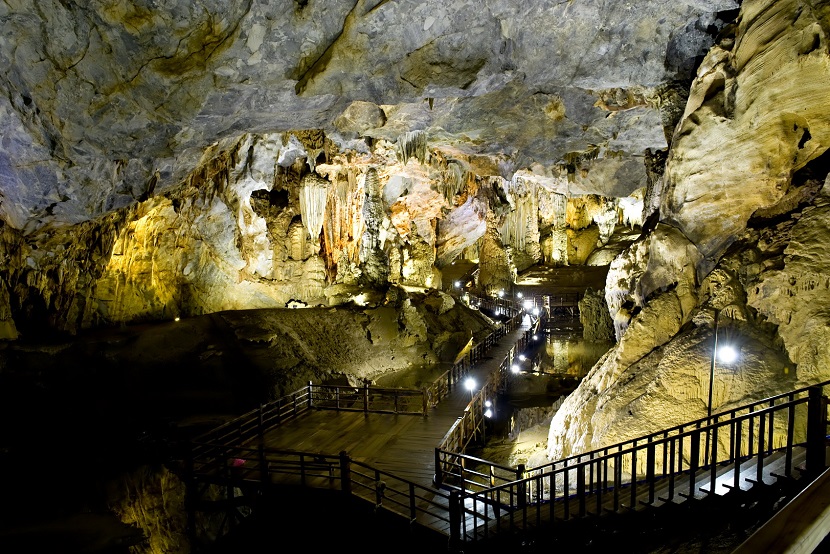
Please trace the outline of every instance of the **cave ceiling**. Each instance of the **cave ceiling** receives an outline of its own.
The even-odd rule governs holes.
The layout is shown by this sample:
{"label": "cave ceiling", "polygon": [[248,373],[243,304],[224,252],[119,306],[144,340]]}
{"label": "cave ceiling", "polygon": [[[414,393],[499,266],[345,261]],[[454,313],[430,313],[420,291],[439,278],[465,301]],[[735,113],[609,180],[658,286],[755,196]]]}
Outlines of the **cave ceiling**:
{"label": "cave ceiling", "polygon": [[[50,223],[77,223],[180,184],[210,145],[248,133],[275,133],[298,129],[321,129],[341,151],[364,150],[380,138],[392,142],[413,131],[424,131],[430,149],[479,161],[476,171],[512,178],[518,171],[548,183],[569,183],[566,193],[623,196],[645,184],[644,151],[665,149],[672,124],[672,92],[688,87],[698,62],[739,5],[733,0],[590,0],[546,1],[267,0],[182,2],[178,0],[94,0],[78,3],[62,0],[0,2],[0,88],[0,216],[10,226],[29,232]],[[582,179],[558,180],[563,171],[576,172]]]}

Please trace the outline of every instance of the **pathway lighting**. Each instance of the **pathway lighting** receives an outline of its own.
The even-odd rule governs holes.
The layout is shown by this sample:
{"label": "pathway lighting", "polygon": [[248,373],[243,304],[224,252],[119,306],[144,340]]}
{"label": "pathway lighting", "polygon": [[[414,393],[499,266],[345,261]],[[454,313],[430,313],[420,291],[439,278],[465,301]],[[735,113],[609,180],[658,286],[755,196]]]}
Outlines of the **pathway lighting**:
{"label": "pathway lighting", "polygon": [[730,364],[736,362],[738,358],[738,352],[734,347],[728,344],[718,346],[718,330],[720,310],[716,310],[714,318],[713,347],[711,353],[708,398],[708,408],[707,417],[711,418],[712,413],[714,373],[716,364],[716,358],[725,364]]}
{"label": "pathway lighting", "polygon": [[464,386],[469,390],[471,394],[471,400],[473,397],[474,391],[476,387],[476,383],[474,379],[472,377],[468,377],[465,381]]}
{"label": "pathway lighting", "polygon": [[520,368],[518,364],[512,364],[511,368],[511,372],[514,374],[518,374],[520,372]]}

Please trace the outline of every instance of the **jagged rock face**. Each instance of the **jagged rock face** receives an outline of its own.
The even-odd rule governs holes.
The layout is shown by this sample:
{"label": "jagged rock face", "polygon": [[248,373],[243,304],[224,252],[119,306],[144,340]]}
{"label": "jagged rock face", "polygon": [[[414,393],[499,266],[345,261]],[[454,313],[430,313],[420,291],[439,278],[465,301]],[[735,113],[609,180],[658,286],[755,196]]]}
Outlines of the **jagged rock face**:
{"label": "jagged rock face", "polygon": [[579,315],[580,321],[583,327],[583,338],[588,341],[615,341],[613,321],[610,316],[608,308],[603,294],[599,291],[587,289],[584,296],[579,302]]}
{"label": "jagged rock face", "polygon": [[778,333],[791,360],[797,365],[796,378],[800,387],[830,379],[830,351],[827,347],[829,323],[826,300],[830,282],[827,277],[830,257],[826,247],[828,226],[830,215],[830,182],[825,181],[822,193],[814,205],[782,225],[778,233],[768,235],[769,242],[759,240],[759,244],[786,246],[782,252],[769,249],[781,257],[774,263],[765,263],[759,254],[747,265],[748,303],[770,322],[778,326]]}
{"label": "jagged rock face", "polygon": [[830,136],[818,96],[825,98],[830,71],[825,29],[830,25],[830,3],[744,1],[736,31],[712,49],[699,70],[685,114],[675,130],[666,166],[664,187],[659,216],[663,221],[611,264],[605,293],[620,339],[567,400],[552,420],[547,449],[551,458],[615,443],[706,414],[715,312],[719,314],[719,342],[732,341],[741,352],[738,364],[717,368],[713,382],[713,412],[828,379],[826,277],[828,147]]}
{"label": "jagged rock face", "polygon": [[365,150],[362,138],[396,140],[407,132],[424,131],[429,144],[478,157],[477,171],[509,177],[524,167],[579,194],[592,193],[619,196],[644,184],[645,175],[640,158],[645,148],[665,148],[664,84],[690,79],[695,58],[713,43],[713,33],[724,25],[717,12],[737,8],[735,0],[642,1],[508,2],[425,2],[257,0],[232,5],[213,0],[195,5],[180,2],[98,1],[77,4],[51,1],[5,3],[0,9],[2,24],[0,98],[0,188],[3,219],[17,229],[32,230],[50,221],[79,222],[178,185],[197,165],[206,146],[247,133],[269,133],[300,129],[323,129],[342,149]]}
{"label": "jagged rock face", "polygon": [[723,251],[740,233],[754,212],[774,206],[791,188],[792,174],[830,148],[830,124],[824,105],[830,80],[827,25],[830,8],[825,2],[814,3],[797,0],[773,2],[744,2],[734,34],[727,33],[709,52],[698,71],[683,117],[677,128],[666,168],[666,182],[662,205],[662,218],[673,223],[699,248],[707,263],[700,267],[704,275]]}

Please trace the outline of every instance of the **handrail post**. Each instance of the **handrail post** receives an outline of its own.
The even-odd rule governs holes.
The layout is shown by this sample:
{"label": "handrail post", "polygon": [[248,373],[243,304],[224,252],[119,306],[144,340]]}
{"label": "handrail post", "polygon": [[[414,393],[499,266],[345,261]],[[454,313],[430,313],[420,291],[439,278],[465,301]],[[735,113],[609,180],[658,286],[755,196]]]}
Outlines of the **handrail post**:
{"label": "handrail post", "polygon": [[313,392],[312,381],[308,381],[308,407],[311,408],[313,407]]}
{"label": "handrail post", "polygon": [[807,443],[806,466],[807,472],[816,475],[825,468],[826,407],[823,402],[822,393],[822,388],[818,386],[809,387],[808,395],[807,418]]}
{"label": "handrail post", "polygon": [[519,464],[516,471],[517,473],[517,479],[521,480],[518,482],[517,493],[517,503],[519,508],[525,508],[527,500],[526,495],[526,486],[527,484],[525,480],[524,482],[526,465],[524,464]]}
{"label": "handrail post", "polygon": [[351,487],[350,464],[350,459],[346,450],[340,452],[340,461],[341,483],[341,490],[347,497],[351,495],[352,487]]}
{"label": "handrail post", "polygon": [[461,541],[461,525],[462,521],[461,512],[461,503],[458,491],[454,490],[450,492],[449,504],[450,534],[450,550],[456,553],[459,549]]}
{"label": "handrail post", "polygon": [[648,503],[651,504],[655,502],[655,491],[656,455],[655,446],[650,437],[649,440],[646,455],[646,479],[648,483]]}
{"label": "handrail post", "polygon": [[435,466],[435,471],[433,480],[436,487],[440,487],[443,481],[443,470],[441,462],[440,450],[437,446],[434,450]]}
{"label": "handrail post", "polygon": [[695,493],[695,487],[696,473],[699,467],[700,458],[700,430],[698,429],[690,435],[691,440],[689,464],[689,496],[693,497]]}
{"label": "handrail post", "polygon": [[364,412],[368,412],[369,394],[369,385],[368,381],[364,381],[363,396],[363,398]]}

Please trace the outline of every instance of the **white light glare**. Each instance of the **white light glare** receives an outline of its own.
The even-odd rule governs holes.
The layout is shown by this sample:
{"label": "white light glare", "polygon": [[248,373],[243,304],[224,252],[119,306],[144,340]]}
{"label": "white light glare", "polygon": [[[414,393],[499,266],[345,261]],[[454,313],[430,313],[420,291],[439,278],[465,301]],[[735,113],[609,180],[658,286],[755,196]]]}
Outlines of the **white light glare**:
{"label": "white light glare", "polygon": [[460,288],[461,286],[461,282],[456,280],[454,284],[455,288]]}
{"label": "white light glare", "polygon": [[489,407],[488,408],[492,406],[492,402],[490,400],[486,400],[485,403],[485,407]]}
{"label": "white light glare", "polygon": [[465,382],[465,386],[468,390],[472,392],[476,387],[476,383],[474,379],[472,378],[468,378]]}
{"label": "white light glare", "polygon": [[504,295],[504,290],[500,290],[498,293],[498,295],[501,299]]}
{"label": "white light glare", "polygon": [[513,364],[511,367],[511,369],[512,373],[517,374],[519,373],[520,369],[520,368],[517,364]]}
{"label": "white light glare", "polygon": [[523,293],[521,292],[517,292],[517,296],[518,298],[522,298],[523,297]]}
{"label": "white light glare", "polygon": [[488,418],[491,418],[492,416],[492,410],[488,409],[484,412],[484,416]]}
{"label": "white light glare", "polygon": [[732,346],[728,345],[718,347],[718,358],[721,362],[726,364],[730,364],[736,361],[738,357],[738,353]]}
{"label": "white light glare", "polygon": [[519,357],[519,358],[521,361],[525,361],[527,358],[524,354],[520,354]]}
{"label": "white light glare", "polygon": [[535,341],[536,340],[538,340],[538,335],[533,335],[532,339]]}
{"label": "white light glare", "polygon": [[532,300],[525,300],[523,303],[523,305],[524,309],[528,311],[532,308],[533,304]]}
{"label": "white light glare", "polygon": [[534,316],[538,316],[539,314],[540,313],[538,308],[534,308],[533,310],[533,314]]}

